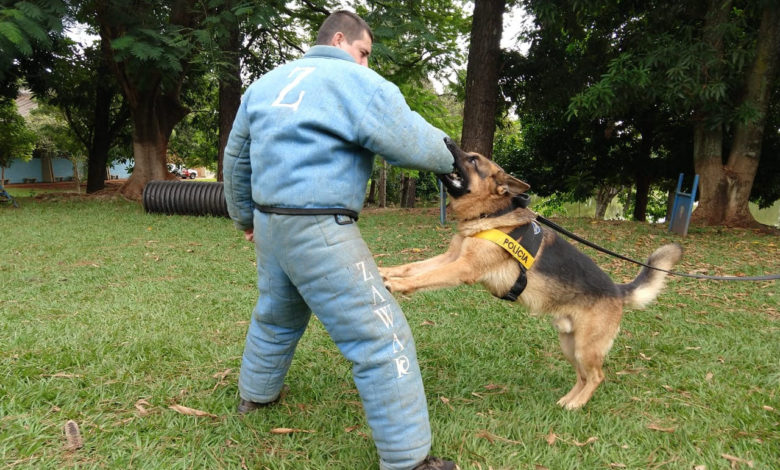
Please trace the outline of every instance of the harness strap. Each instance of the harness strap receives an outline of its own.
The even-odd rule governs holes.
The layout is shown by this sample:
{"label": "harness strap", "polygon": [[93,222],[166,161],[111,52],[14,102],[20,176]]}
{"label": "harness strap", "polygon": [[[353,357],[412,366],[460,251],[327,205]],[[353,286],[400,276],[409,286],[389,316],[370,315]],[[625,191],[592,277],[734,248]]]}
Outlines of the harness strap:
{"label": "harness strap", "polygon": [[512,301],[516,301],[527,285],[527,279],[526,272],[533,264],[537,253],[542,241],[542,232],[541,228],[537,223],[533,222],[516,228],[508,234],[496,229],[491,229],[475,234],[474,237],[488,240],[500,246],[516,259],[520,265],[520,274],[511,288],[501,299]]}

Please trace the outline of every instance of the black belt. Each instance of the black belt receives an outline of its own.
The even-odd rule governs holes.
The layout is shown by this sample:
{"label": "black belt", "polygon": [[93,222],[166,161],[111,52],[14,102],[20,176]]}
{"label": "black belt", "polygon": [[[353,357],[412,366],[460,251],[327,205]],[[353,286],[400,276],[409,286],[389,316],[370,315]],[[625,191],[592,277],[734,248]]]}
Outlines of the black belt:
{"label": "black belt", "polygon": [[294,208],[270,206],[262,205],[254,203],[255,208],[261,212],[283,215],[344,215],[350,217],[356,221],[358,220],[358,213],[355,211],[343,208]]}

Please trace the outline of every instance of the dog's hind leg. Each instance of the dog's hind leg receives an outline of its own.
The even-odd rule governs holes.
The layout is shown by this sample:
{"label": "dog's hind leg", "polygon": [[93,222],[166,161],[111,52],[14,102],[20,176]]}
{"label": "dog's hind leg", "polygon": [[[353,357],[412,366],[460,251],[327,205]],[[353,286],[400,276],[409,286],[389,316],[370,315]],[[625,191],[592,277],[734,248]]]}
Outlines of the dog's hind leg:
{"label": "dog's hind leg", "polygon": [[[567,409],[576,409],[585,405],[590,399],[599,385],[603,382],[605,376],[602,368],[605,357],[611,348],[615,337],[619,329],[619,324],[622,313],[622,307],[617,300],[600,302],[591,308],[600,310],[596,317],[592,313],[586,316],[589,320],[576,323],[573,333],[573,340],[574,358],[578,375],[578,381],[579,391],[573,394],[574,390],[558,402]],[[565,403],[561,403],[565,399]]]}
{"label": "dog's hind leg", "polygon": [[574,337],[573,333],[559,330],[559,341],[564,355],[568,361],[573,367],[576,373],[576,382],[572,389],[564,396],[558,400],[557,404],[564,407],[576,396],[580,393],[585,384],[585,378],[578,367],[578,363],[575,358],[574,341]]}
{"label": "dog's hind leg", "polygon": [[604,371],[602,366],[620,327],[620,319],[623,314],[623,307],[616,298],[595,303],[589,310],[574,318],[571,333],[565,334],[559,328],[559,335],[561,339],[561,346],[567,359],[571,362],[577,372],[577,382],[568,394],[559,400],[558,404],[569,410],[580,408],[586,404],[598,387],[604,380]]}

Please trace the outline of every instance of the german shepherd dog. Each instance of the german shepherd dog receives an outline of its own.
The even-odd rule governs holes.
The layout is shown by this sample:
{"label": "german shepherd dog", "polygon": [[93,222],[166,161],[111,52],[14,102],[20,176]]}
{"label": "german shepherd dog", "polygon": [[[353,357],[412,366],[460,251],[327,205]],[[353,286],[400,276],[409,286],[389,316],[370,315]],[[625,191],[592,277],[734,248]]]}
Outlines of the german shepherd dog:
{"label": "german shepherd dog", "polygon": [[[643,267],[633,282],[616,285],[593,261],[551,230],[534,226],[541,231],[541,242],[532,265],[526,274],[526,287],[517,298],[533,312],[551,314],[564,355],[576,370],[576,384],[556,403],[567,409],[577,409],[586,404],[604,378],[602,364],[618,332],[624,305],[640,308],[654,300],[664,285],[666,273]],[[510,291],[521,273],[520,263],[498,244],[474,235],[489,229],[497,229],[505,233],[526,224],[534,223],[535,213],[515,203],[515,197],[526,192],[530,186],[506,173],[501,167],[482,155],[464,152],[448,139],[447,145],[455,157],[455,171],[448,175],[438,175],[451,197],[450,208],[457,222],[457,231],[445,253],[426,260],[393,267],[380,268],[387,288],[392,292],[405,294],[424,289],[437,289],[463,284],[482,283],[494,296],[503,297]],[[659,248],[648,258],[647,265],[668,271],[681,259],[682,251],[678,244],[669,244]]]}

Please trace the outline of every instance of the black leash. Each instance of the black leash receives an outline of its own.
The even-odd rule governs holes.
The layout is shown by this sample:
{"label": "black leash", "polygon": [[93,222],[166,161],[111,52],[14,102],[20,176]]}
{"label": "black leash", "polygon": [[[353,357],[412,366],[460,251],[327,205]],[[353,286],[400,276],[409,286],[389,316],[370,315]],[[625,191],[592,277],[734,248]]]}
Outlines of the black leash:
{"label": "black leash", "polygon": [[535,219],[556,231],[601,252],[638,265],[673,275],[690,278],[726,281],[763,281],[780,279],[780,274],[774,274],[759,276],[748,276],[744,277],[734,276],[715,276],[692,274],[666,270],[651,266],[647,264],[614,252],[593,243],[571,232],[538,214]]}

